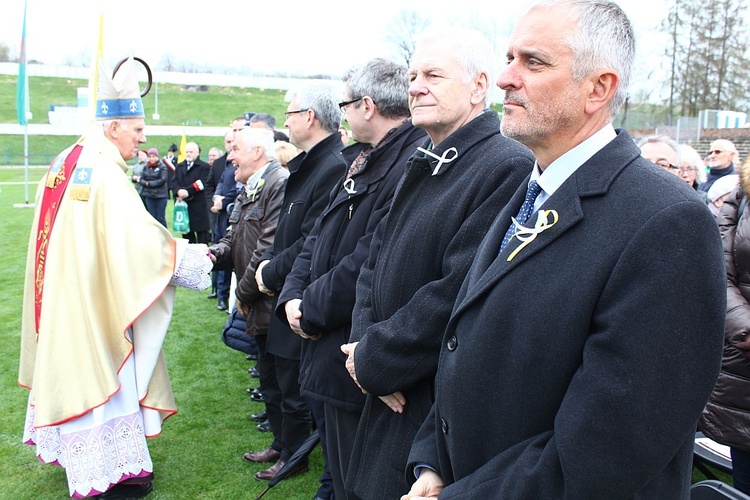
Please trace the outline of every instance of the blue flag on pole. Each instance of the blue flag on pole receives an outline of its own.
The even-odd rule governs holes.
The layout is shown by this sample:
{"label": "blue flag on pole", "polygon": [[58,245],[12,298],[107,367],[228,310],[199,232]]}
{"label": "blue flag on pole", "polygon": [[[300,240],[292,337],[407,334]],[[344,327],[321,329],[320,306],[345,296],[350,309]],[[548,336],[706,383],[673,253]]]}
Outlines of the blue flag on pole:
{"label": "blue flag on pole", "polygon": [[26,42],[26,16],[27,0],[24,2],[24,12],[21,45],[19,59],[18,84],[17,87],[17,113],[19,125],[27,125],[27,115],[30,110],[27,67]]}

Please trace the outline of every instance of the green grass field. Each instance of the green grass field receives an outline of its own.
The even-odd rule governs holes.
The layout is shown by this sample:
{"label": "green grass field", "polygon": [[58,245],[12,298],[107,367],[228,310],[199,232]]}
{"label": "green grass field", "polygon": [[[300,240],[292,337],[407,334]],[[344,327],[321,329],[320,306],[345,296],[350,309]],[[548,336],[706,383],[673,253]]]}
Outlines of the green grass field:
{"label": "green grass field", "polygon": [[[263,449],[271,443],[270,433],[260,433],[249,420],[249,414],[263,410],[261,404],[251,402],[245,391],[250,386],[257,386],[256,379],[250,379],[246,371],[251,365],[240,352],[232,350],[222,343],[219,335],[228,315],[216,309],[216,300],[206,300],[207,293],[178,289],[171,326],[165,342],[164,349],[179,413],[165,423],[162,435],[149,441],[156,476],[154,492],[148,498],[179,499],[199,498],[214,499],[254,498],[266,484],[253,479],[253,474],[266,466],[247,463],[240,458],[244,452]],[[33,448],[22,444],[21,440],[28,392],[17,385],[23,280],[26,251],[33,213],[30,208],[13,208],[13,203],[24,203],[23,186],[2,184],[23,181],[22,170],[0,170],[0,249],[3,253],[3,271],[0,275],[0,391],[0,461],[3,471],[0,480],[0,499],[60,499],[69,497],[63,469],[37,461]],[[281,483],[263,497],[270,499],[310,499],[318,487],[317,479],[322,472],[322,455],[318,446],[312,455],[310,472]],[[37,181],[44,171],[32,170],[32,180]]]}

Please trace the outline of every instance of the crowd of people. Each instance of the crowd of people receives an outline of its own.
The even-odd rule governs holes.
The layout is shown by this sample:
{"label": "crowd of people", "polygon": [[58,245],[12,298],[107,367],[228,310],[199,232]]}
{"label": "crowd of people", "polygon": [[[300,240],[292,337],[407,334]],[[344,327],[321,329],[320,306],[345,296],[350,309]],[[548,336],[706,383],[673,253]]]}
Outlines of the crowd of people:
{"label": "crowd of people", "polygon": [[[253,475],[260,482],[274,479],[315,428],[320,435],[325,466],[314,499],[529,498],[688,498],[696,428],[732,448],[736,487],[750,493],[750,407],[745,398],[750,326],[747,201],[750,161],[740,167],[737,148],[728,140],[714,140],[706,156],[663,135],[635,140],[611,124],[626,97],[635,50],[633,27],[618,5],[608,0],[548,0],[532,6],[514,27],[500,75],[491,43],[480,33],[459,28],[429,28],[417,38],[409,68],[378,57],[351,68],[340,82],[308,82],[289,92],[283,135],[271,114],[246,114],[232,121],[224,137],[224,151],[212,147],[205,163],[195,142],[187,143],[181,163],[153,148],[143,149],[142,111],[104,118],[105,138],[95,144],[118,144],[120,127],[137,129],[111,161],[118,166],[139,154],[131,175],[117,185],[141,220],[150,215],[154,246],[198,249],[212,266],[211,294],[218,308],[242,316],[260,387],[252,396],[266,405],[251,417],[270,431],[268,447],[243,454],[243,460],[268,466]],[[44,462],[54,460],[38,437],[90,415],[129,374],[110,373],[80,401],[67,390],[65,402],[51,396],[55,365],[46,365],[61,346],[39,321],[39,249],[31,244],[25,303],[21,382],[32,389],[27,432]],[[173,296],[170,279],[201,276],[205,261],[180,272],[170,251],[152,277],[101,283],[113,300],[135,287],[149,292],[107,332],[126,332],[115,350],[95,344],[83,351],[95,359],[140,360],[132,346],[152,297]],[[146,496],[152,488],[153,464],[133,461],[92,482],[75,483],[64,459],[72,494]],[[187,203],[191,229],[175,241],[166,230],[165,207],[169,196]],[[153,424],[152,407],[130,395],[127,415]],[[56,311],[59,285],[54,275],[44,276],[45,310]],[[76,147],[60,155],[44,182],[50,186],[58,168],[76,168]],[[73,181],[60,210],[82,210]],[[502,119],[489,107],[494,86],[504,91]],[[284,473],[288,478],[310,469],[305,456]],[[146,381],[164,382],[160,356]],[[110,421],[98,418],[82,426],[94,431]],[[80,314],[99,306],[86,297]],[[45,231],[43,222],[32,234],[32,243]],[[93,211],[84,224],[96,224],[100,215]],[[106,338],[93,323],[89,336]],[[174,409],[168,396],[162,418]],[[74,347],[86,342],[71,332]]]}

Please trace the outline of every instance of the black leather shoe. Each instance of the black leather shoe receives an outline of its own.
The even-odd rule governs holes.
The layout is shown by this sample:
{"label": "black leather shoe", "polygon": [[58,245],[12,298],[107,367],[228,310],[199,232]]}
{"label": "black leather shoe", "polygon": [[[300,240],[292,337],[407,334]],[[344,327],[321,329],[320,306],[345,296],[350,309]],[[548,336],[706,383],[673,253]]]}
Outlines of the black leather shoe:
{"label": "black leather shoe", "polygon": [[251,361],[259,359],[257,354],[247,354],[246,356],[246,360]]}
{"label": "black leather shoe", "polygon": [[228,306],[227,301],[223,300],[224,299],[219,299],[218,302],[217,309],[220,310],[224,311],[228,310]]}
{"label": "black leather shoe", "polygon": [[135,484],[125,484],[121,483],[117,484],[107,491],[92,498],[104,499],[106,500],[119,499],[142,498],[148,495],[153,489],[153,482],[145,482],[147,483]]}
{"label": "black leather shoe", "polygon": [[265,402],[265,401],[261,392],[256,388],[257,389],[248,389],[247,391],[250,395],[251,400],[255,402]]}
{"label": "black leather shoe", "polygon": [[211,294],[206,297],[209,299],[216,299],[218,296],[216,292],[212,292]]}
{"label": "black leather shoe", "polygon": [[270,422],[269,420],[265,420],[265,421],[257,425],[256,428],[261,432],[271,432],[271,427]]}
{"label": "black leather shoe", "polygon": [[261,412],[252,414],[251,413],[250,420],[256,422],[261,423],[267,420],[267,414],[266,410]]}
{"label": "black leather shoe", "polygon": [[259,372],[257,368],[255,366],[248,369],[248,374],[249,372],[250,377],[255,378],[259,378]]}

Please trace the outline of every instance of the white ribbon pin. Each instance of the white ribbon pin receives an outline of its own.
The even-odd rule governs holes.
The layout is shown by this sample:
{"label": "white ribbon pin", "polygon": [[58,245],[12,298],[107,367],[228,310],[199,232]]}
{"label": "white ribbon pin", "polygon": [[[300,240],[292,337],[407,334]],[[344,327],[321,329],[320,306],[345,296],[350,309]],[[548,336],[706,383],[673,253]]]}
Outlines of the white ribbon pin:
{"label": "white ribbon pin", "polygon": [[[437,174],[442,165],[446,163],[450,163],[455,160],[458,156],[458,152],[456,148],[452,147],[448,149],[444,152],[442,156],[438,156],[432,152],[421,147],[418,147],[417,150],[422,152],[430,156],[438,161],[431,175],[433,176]],[[447,156],[452,153],[451,157]]]}
{"label": "white ribbon pin", "polygon": [[345,190],[349,195],[353,195],[357,193],[357,192],[354,188],[354,180],[351,178],[344,180],[343,186]]}

